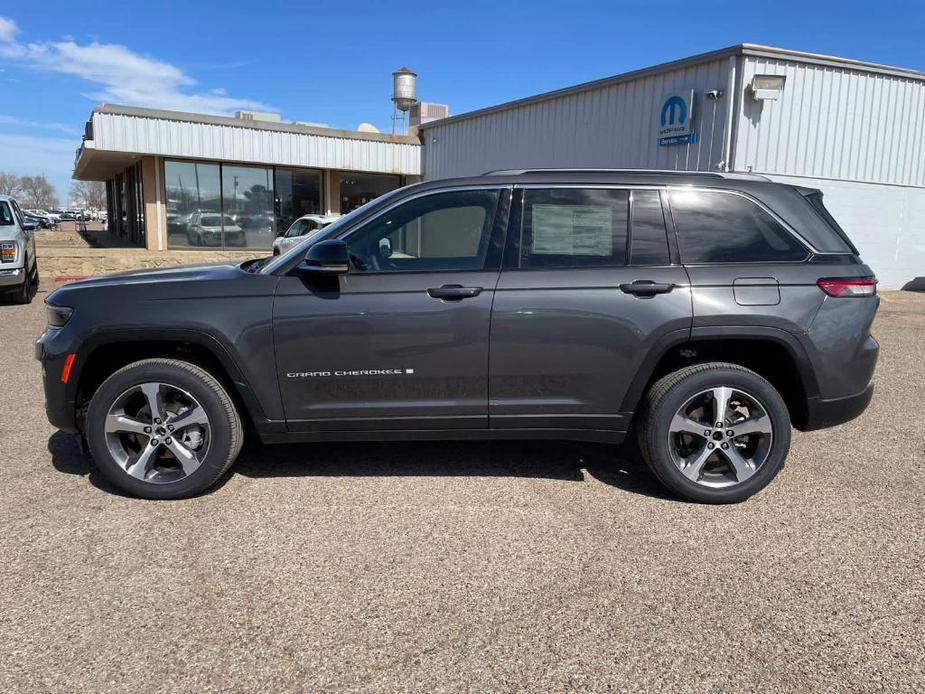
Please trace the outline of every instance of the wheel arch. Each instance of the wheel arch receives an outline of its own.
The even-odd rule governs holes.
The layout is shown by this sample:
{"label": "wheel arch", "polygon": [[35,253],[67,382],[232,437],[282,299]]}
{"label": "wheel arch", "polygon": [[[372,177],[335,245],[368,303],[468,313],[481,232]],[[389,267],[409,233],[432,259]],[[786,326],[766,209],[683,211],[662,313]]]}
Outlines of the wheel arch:
{"label": "wheel arch", "polygon": [[698,363],[717,361],[726,361],[751,369],[769,381],[781,394],[789,410],[793,425],[798,429],[804,429],[808,424],[807,399],[818,395],[819,390],[809,357],[796,336],[780,329],[762,326],[714,326],[694,328],[689,335],[684,331],[679,331],[666,337],[657,349],[652,350],[638,370],[623,400],[620,411],[636,415],[643,397],[653,383],[669,372]]}
{"label": "wheel arch", "polygon": [[251,388],[243,372],[223,345],[211,335],[193,330],[160,330],[156,332],[130,330],[96,334],[82,346],[80,359],[76,360],[72,375],[74,384],[73,392],[78,424],[80,428],[90,398],[101,383],[118,369],[141,359],[159,357],[180,359],[198,365],[218,379],[234,401],[248,427],[266,419],[264,409]]}

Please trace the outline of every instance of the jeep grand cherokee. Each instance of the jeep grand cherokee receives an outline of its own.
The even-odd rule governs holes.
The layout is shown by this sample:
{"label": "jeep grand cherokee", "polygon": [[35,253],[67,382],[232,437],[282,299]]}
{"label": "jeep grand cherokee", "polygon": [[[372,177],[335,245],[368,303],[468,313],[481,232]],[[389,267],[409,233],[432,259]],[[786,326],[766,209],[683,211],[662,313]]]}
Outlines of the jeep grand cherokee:
{"label": "jeep grand cherokee", "polygon": [[36,344],[42,362],[48,417],[57,428],[84,436],[99,470],[117,487],[141,497],[161,499],[190,496],[209,488],[235,461],[245,432],[265,442],[349,440],[550,438],[620,443],[629,431],[637,432],[643,456],[664,485],[682,498],[711,503],[741,501],[766,486],[784,465],[792,426],[804,431],[835,425],[857,416],[870,402],[878,345],[869,332],[879,301],[872,271],[826,209],[820,192],[747,175],[687,172],[540,170],[495,172],[478,177],[419,183],[382,196],[307,237],[284,255],[260,260],[118,274],[64,285],[47,298],[48,328]]}

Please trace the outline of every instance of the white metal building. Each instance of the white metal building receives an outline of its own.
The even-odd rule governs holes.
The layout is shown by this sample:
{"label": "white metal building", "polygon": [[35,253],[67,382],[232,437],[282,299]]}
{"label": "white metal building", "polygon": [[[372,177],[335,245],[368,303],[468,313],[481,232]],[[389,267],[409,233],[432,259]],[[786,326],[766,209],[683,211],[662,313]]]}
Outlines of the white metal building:
{"label": "white metal building", "polygon": [[744,44],[420,125],[424,147],[424,176],[428,179],[477,174],[488,170],[551,167],[632,168],[752,171],[776,180],[822,189],[827,204],[887,288],[898,288],[925,274],[925,72],[758,45]]}
{"label": "white metal building", "polygon": [[207,246],[251,251],[269,249],[277,231],[285,230],[298,216],[313,213],[345,213],[369,200],[419,177],[421,164],[421,146],[417,137],[356,130],[340,130],[318,125],[282,122],[278,114],[241,113],[235,118],[101,104],[93,110],[75,160],[74,179],[106,181],[110,231],[150,250],[197,249]]}

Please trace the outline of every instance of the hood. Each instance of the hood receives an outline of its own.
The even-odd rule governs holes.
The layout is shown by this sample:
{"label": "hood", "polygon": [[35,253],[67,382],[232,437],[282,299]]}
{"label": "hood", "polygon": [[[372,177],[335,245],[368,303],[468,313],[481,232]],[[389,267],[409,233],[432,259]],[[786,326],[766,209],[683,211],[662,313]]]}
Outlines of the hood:
{"label": "hood", "polygon": [[98,287],[174,283],[198,281],[228,280],[246,274],[241,268],[241,262],[221,262],[217,263],[194,265],[184,265],[167,268],[126,271],[67,283],[50,294],[49,299],[83,289]]}
{"label": "hood", "polygon": [[4,241],[13,240],[21,240],[21,233],[16,225],[0,225],[0,240]]}

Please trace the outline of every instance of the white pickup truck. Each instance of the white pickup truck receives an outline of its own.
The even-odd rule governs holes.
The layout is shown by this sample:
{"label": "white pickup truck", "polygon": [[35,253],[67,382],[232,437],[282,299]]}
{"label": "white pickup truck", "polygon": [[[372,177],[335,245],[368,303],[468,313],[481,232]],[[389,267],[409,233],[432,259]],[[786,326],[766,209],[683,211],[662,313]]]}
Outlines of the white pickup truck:
{"label": "white pickup truck", "polygon": [[34,233],[36,228],[34,223],[27,222],[17,202],[10,196],[0,194],[0,291],[15,302],[25,304],[30,303],[36,292],[39,280]]}

